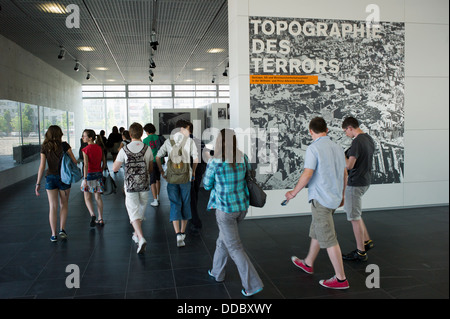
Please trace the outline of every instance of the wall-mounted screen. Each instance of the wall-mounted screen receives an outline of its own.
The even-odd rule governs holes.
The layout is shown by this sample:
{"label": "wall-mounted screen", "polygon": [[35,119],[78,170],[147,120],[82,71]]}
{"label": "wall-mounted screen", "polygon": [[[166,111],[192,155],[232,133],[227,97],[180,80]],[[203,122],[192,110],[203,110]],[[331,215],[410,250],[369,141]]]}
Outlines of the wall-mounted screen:
{"label": "wall-mounted screen", "polygon": [[170,135],[170,134],[175,128],[177,121],[181,120],[185,120],[189,122],[191,121],[191,114],[187,112],[178,112],[180,113],[172,112],[165,112],[163,113],[159,113],[159,134],[164,135]]}

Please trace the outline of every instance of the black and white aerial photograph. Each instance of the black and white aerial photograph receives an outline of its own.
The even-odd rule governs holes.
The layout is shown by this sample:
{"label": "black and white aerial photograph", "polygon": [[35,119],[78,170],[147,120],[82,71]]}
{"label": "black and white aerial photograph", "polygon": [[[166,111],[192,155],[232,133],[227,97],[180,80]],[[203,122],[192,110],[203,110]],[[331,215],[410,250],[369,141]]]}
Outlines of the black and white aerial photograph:
{"label": "black and white aerial photograph", "polygon": [[[374,33],[366,25],[366,21],[355,21],[261,17],[250,17],[250,75],[318,75],[318,84],[312,85],[250,84],[251,125],[254,130],[278,130],[278,148],[276,152],[267,145],[265,161],[257,163],[257,180],[264,189],[271,190],[294,188],[303,170],[305,151],[312,141],[307,127],[312,117],[321,116],[326,120],[329,130],[329,136],[346,151],[352,142],[342,130],[342,121],[350,115],[359,120],[362,130],[373,138],[376,144],[372,174],[372,184],[402,183],[404,173],[404,157],[405,29],[404,23],[379,22]],[[302,31],[296,26],[305,26]],[[258,144],[258,149],[265,149]]]}

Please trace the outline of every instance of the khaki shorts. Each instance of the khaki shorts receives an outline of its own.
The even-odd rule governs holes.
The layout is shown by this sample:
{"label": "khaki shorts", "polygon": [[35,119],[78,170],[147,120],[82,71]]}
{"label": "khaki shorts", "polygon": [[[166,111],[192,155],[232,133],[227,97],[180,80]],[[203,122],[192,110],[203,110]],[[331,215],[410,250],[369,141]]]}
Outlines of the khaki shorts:
{"label": "khaki shorts", "polygon": [[317,200],[311,200],[312,217],[312,221],[309,236],[313,239],[315,239],[319,242],[320,248],[324,249],[332,247],[338,244],[337,237],[335,230],[333,216],[335,210],[326,207],[321,205]]}
{"label": "khaki shorts", "polygon": [[347,221],[356,221],[361,219],[362,211],[362,196],[366,193],[370,186],[347,186],[345,193],[345,197],[344,210],[347,214]]}

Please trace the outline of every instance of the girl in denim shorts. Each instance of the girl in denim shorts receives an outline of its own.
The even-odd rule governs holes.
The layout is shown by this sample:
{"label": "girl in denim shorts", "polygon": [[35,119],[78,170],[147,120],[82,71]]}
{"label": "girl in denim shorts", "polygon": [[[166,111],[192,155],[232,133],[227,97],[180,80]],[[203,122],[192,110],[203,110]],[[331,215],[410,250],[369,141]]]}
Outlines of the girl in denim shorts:
{"label": "girl in denim shorts", "polygon": [[60,206],[60,221],[59,236],[63,239],[67,238],[65,227],[68,214],[68,202],[71,185],[62,183],[60,174],[61,160],[65,151],[68,154],[73,162],[77,163],[69,144],[62,141],[63,132],[59,126],[53,125],[48,128],[41,149],[41,158],[35,190],[36,196],[40,196],[40,192],[41,180],[47,163],[46,184],[44,185],[48,195],[49,207],[49,218],[52,234],[50,239],[53,243],[57,241],[57,225],[58,201]]}

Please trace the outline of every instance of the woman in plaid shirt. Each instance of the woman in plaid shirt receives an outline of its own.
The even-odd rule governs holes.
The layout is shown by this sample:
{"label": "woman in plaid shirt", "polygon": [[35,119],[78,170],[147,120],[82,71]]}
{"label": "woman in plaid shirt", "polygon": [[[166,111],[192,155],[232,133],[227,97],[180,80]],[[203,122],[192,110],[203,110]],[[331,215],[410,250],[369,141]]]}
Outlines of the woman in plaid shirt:
{"label": "woman in plaid shirt", "polygon": [[203,181],[205,190],[211,190],[210,199],[208,205],[209,210],[216,209],[216,217],[219,230],[219,236],[217,240],[213,263],[213,267],[209,272],[210,276],[214,277],[216,281],[220,282],[224,280],[225,276],[225,267],[230,256],[234,262],[238,269],[244,289],[242,291],[243,296],[250,296],[260,292],[263,288],[263,284],[259,276],[245,251],[241,242],[238,230],[238,223],[245,219],[249,205],[249,193],[245,177],[247,168],[245,162],[250,169],[247,156],[238,149],[234,131],[227,129],[223,129],[217,138],[215,148],[215,154],[208,164]]}

